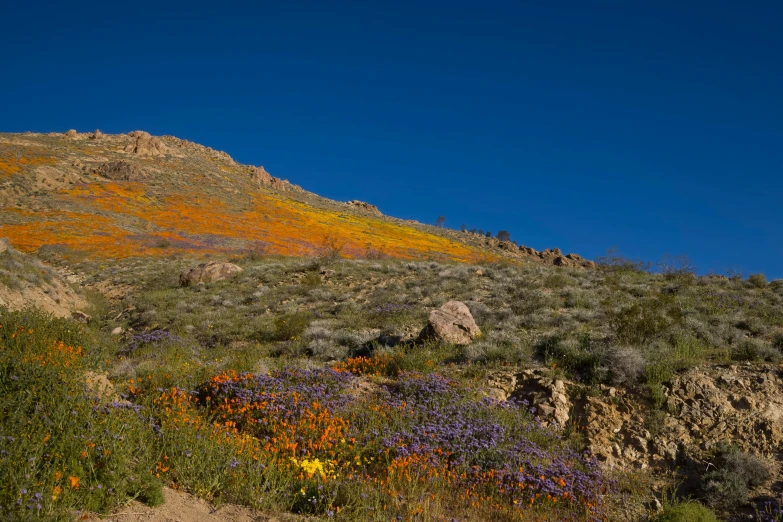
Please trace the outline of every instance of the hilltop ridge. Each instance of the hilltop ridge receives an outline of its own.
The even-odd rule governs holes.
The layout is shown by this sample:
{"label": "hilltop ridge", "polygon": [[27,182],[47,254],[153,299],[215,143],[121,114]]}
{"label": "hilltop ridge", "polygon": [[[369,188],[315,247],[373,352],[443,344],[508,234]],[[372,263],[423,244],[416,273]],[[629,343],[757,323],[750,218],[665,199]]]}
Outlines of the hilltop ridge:
{"label": "hilltop ridge", "polygon": [[312,193],[284,179],[273,176],[262,166],[244,165],[235,161],[228,153],[172,136],[153,136],[143,130],[114,135],[99,132],[81,133],[71,130],[65,133],[34,133],[0,134],[0,234],[25,253],[37,252],[41,247],[67,255],[110,258],[176,253],[229,253],[252,251],[295,256],[328,254],[357,258],[388,257],[476,262],[504,259],[587,268],[595,265],[576,254],[564,254],[557,248],[538,252],[531,248],[469,232],[460,232],[384,215],[374,205],[360,201],[336,202]]}

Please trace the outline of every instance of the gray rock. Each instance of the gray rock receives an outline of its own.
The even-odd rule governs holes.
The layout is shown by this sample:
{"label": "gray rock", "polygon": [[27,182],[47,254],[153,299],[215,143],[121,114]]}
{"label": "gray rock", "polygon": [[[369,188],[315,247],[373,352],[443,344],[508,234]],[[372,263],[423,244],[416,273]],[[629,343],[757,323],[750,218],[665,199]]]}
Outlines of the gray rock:
{"label": "gray rock", "polygon": [[225,279],[237,273],[242,271],[242,268],[234,264],[225,262],[211,262],[200,264],[186,272],[180,275],[180,284],[183,286],[189,286],[199,284],[209,283]]}
{"label": "gray rock", "polygon": [[468,308],[465,304],[459,301],[449,301],[440,308],[431,311],[428,324],[419,335],[420,341],[432,340],[460,345],[467,345],[481,333]]}

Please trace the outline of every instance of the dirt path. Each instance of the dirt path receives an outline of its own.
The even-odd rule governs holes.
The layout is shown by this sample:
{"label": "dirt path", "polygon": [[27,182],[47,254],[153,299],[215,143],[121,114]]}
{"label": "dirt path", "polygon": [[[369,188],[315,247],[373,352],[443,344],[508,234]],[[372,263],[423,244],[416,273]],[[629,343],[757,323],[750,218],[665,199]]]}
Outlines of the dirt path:
{"label": "dirt path", "polygon": [[215,510],[208,502],[186,493],[181,493],[169,488],[164,488],[165,503],[158,507],[152,508],[135,501],[114,514],[102,517],[97,515],[87,518],[88,522],[239,522],[304,522],[305,518],[291,515],[271,516],[245,507],[233,505],[225,505]]}

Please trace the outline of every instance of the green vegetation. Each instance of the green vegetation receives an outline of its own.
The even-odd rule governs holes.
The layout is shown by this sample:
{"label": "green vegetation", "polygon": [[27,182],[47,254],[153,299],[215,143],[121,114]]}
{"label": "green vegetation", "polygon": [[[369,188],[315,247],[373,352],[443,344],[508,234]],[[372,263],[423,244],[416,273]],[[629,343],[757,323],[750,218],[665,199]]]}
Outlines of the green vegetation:
{"label": "green vegetation", "polygon": [[[565,437],[535,426],[525,410],[494,408],[481,401],[481,376],[494,370],[542,365],[583,385],[586,393],[600,385],[622,385],[643,395],[651,433],[667,409],[663,388],[678,372],[705,363],[778,361],[783,355],[783,285],[735,278],[697,278],[678,272],[649,274],[621,260],[592,271],[509,264],[470,265],[393,259],[347,260],[333,255],[314,260],[252,255],[233,260],[244,270],[226,281],[181,288],[177,276],[198,261],[183,257],[125,259],[117,262],[85,260],[73,267],[88,284],[132,289],[95,307],[89,327],[26,312],[2,313],[0,383],[0,478],[0,504],[10,518],[71,519],[77,509],[106,512],[129,497],[159,503],[163,484],[173,485],[209,500],[347,520],[423,519],[472,520],[502,515],[498,520],[624,518],[623,509],[642,506],[650,491],[623,489],[623,507],[600,501],[600,491],[573,489],[571,480],[595,470],[572,455],[585,447],[578,433]],[[713,469],[702,477],[700,493],[716,509],[734,510],[765,475],[752,457],[727,450],[715,454]],[[484,334],[468,347],[413,343],[432,309],[451,299],[466,302]],[[411,443],[424,419],[445,418],[460,418],[460,426],[500,426],[503,437],[482,431],[478,439],[490,441],[469,459],[457,442],[467,440],[462,431],[445,437],[420,461],[384,440]],[[503,467],[522,448],[533,448],[548,471],[543,475],[574,500],[534,499],[532,509],[510,508],[539,486],[524,476],[525,490],[508,489],[494,480],[512,471]],[[716,520],[709,510],[694,502],[671,504],[656,520]],[[107,376],[114,389],[107,398],[87,382],[94,375]],[[595,483],[612,492],[615,482],[596,474]],[[488,475],[469,478],[474,465]],[[41,254],[58,263],[56,249]],[[328,396],[311,399],[315,388]],[[118,326],[125,332],[119,336],[109,335]],[[402,400],[413,409],[397,408]]]}
{"label": "green vegetation", "polygon": [[0,435],[0,515],[7,519],[70,520],[77,510],[106,511],[127,498],[136,498],[154,504],[162,499],[162,481],[149,472],[162,457],[153,433],[134,405],[103,395],[90,383],[89,368],[96,368],[105,353],[96,339],[77,325],[67,321],[53,320],[34,312],[4,313],[0,316],[0,342],[4,348],[0,356],[0,416],[3,420]]}
{"label": "green vegetation", "polygon": [[714,513],[705,506],[694,501],[687,501],[685,502],[678,502],[666,507],[662,513],[654,518],[652,522],[719,522]]}
{"label": "green vegetation", "polygon": [[703,496],[711,506],[718,509],[728,510],[748,502],[749,489],[765,483],[771,476],[770,470],[767,464],[757,456],[740,451],[737,447],[727,443],[720,443],[714,452],[710,470],[701,477]]}

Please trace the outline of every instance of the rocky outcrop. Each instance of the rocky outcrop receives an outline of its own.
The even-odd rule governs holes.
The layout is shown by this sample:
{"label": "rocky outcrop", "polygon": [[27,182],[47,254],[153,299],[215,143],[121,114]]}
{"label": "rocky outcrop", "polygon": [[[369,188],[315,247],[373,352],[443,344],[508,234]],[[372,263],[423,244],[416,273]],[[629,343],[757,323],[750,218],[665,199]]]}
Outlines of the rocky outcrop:
{"label": "rocky outcrop", "polygon": [[251,167],[251,179],[258,185],[281,191],[302,192],[303,190],[300,186],[292,184],[287,180],[283,180],[272,176],[265,170],[263,166],[258,167]]}
{"label": "rocky outcrop", "polygon": [[76,130],[74,129],[69,129],[65,134],[66,137],[70,139],[72,139],[77,138],[78,134]]}
{"label": "rocky outcrop", "polygon": [[526,404],[534,415],[538,415],[545,426],[553,421],[563,428],[569,420],[573,405],[569,397],[564,380],[551,377],[545,369],[529,369],[518,374],[500,373],[491,375],[489,379],[490,391],[490,396],[500,400],[512,399]]}
{"label": "rocky outcrop", "polygon": [[98,140],[104,137],[103,133],[98,129],[96,129],[92,135],[91,134],[90,139]]}
{"label": "rocky outcrop", "polygon": [[751,453],[774,457],[783,443],[783,377],[780,367],[773,365],[734,364],[707,368],[695,368],[676,376],[662,388],[664,403],[662,410],[655,410],[643,394],[637,390],[602,386],[588,394],[577,384],[552,377],[547,369],[528,370],[515,374],[500,372],[490,377],[488,394],[498,400],[513,398],[527,401],[544,424],[555,421],[562,427],[569,423],[585,435],[588,448],[606,467],[673,467],[683,460],[696,461],[705,457],[722,441],[728,441]]}
{"label": "rocky outcrop", "polygon": [[165,155],[167,151],[165,145],[157,138],[144,131],[134,131],[127,134],[135,140],[132,143],[125,147],[125,151],[140,155],[155,156],[161,156]]}
{"label": "rocky outcrop", "polygon": [[522,245],[518,247],[519,253],[524,257],[531,258],[537,261],[556,266],[564,267],[583,268],[595,268],[595,263],[585,259],[577,254],[570,254],[564,255],[559,248],[549,249],[539,252],[532,248]]}
{"label": "rocky outcrop", "polygon": [[383,216],[377,206],[364,202],[357,200],[353,200],[344,203],[349,207],[355,210],[362,212],[371,214],[377,216]]}
{"label": "rocky outcrop", "polygon": [[137,182],[144,181],[148,178],[148,174],[142,168],[135,164],[124,161],[111,161],[103,164],[93,172],[107,179],[118,181],[128,181]]}
{"label": "rocky outcrop", "polygon": [[430,312],[428,324],[419,335],[419,341],[435,341],[461,345],[467,345],[481,333],[468,308],[465,304],[459,301],[449,301],[441,307]]}
{"label": "rocky outcrop", "polygon": [[267,172],[263,166],[257,167],[251,167],[251,179],[257,184],[264,186],[270,186],[273,182],[274,178]]}
{"label": "rocky outcrop", "polygon": [[596,264],[592,261],[587,260],[577,254],[563,254],[559,248],[549,249],[538,251],[530,247],[523,245],[518,245],[511,241],[505,240],[501,240],[496,237],[487,237],[481,234],[473,232],[467,232],[469,238],[472,238],[473,242],[478,241],[480,245],[486,248],[502,250],[504,255],[516,258],[526,259],[532,261],[562,267],[568,267],[581,269],[586,268],[595,268]]}
{"label": "rocky outcrop", "polygon": [[237,273],[242,271],[242,268],[234,264],[225,262],[211,262],[200,264],[186,272],[180,275],[180,284],[183,286],[189,286],[199,284],[209,283],[225,279]]}

